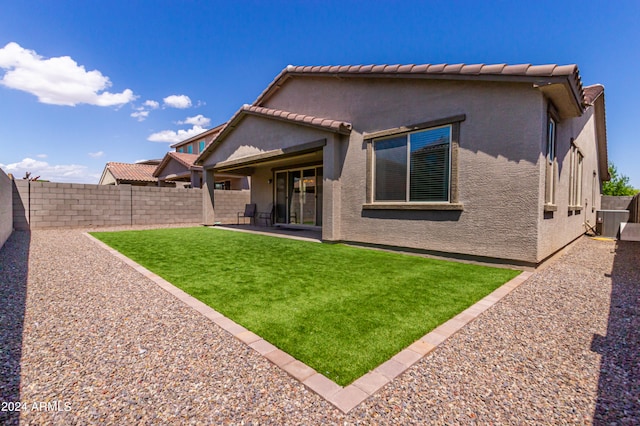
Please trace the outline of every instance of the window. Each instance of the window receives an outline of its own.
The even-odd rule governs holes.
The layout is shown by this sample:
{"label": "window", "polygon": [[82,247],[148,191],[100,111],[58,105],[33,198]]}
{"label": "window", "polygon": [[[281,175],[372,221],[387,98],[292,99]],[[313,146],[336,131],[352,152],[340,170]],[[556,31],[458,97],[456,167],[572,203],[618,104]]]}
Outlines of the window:
{"label": "window", "polygon": [[205,146],[205,142],[206,141],[202,140],[200,141],[199,142],[199,150],[198,152],[200,153],[204,151]]}
{"label": "window", "polygon": [[570,152],[570,168],[569,191],[569,206],[570,210],[577,210],[581,206],[582,192],[583,159],[583,155],[579,150],[576,145],[572,144]]}
{"label": "window", "polygon": [[193,147],[190,143],[187,148],[187,153],[192,154],[193,152]]}
{"label": "window", "polygon": [[182,147],[180,148],[178,148],[177,152],[181,153],[185,152],[184,151]]}
{"label": "window", "polygon": [[452,125],[431,128],[373,141],[373,202],[450,202],[451,153]]}
{"label": "window", "polygon": [[548,118],[547,135],[546,164],[546,181],[545,204],[550,205],[554,205],[556,201],[555,196],[556,154],[557,145],[556,144],[556,121],[550,114]]}
{"label": "window", "polygon": [[227,180],[223,181],[218,181],[214,183],[214,189],[219,190],[231,190],[231,182],[230,180]]}

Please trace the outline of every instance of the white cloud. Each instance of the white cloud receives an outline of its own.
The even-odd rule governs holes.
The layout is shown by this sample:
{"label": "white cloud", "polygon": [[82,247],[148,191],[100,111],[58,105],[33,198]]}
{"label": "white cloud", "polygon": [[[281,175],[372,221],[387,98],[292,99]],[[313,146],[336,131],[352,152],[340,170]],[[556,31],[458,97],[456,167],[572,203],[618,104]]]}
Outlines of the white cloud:
{"label": "white cloud", "polygon": [[39,154],[37,155],[36,156],[36,157],[40,158],[44,158],[43,159],[48,157],[48,155],[46,154]]}
{"label": "white cloud", "polygon": [[158,109],[160,105],[157,101],[151,100],[146,100],[143,105],[148,107],[151,109]]}
{"label": "white cloud", "polygon": [[88,155],[93,158],[99,158],[103,156],[104,154],[104,152],[102,151],[98,151],[96,152],[89,152]]}
{"label": "white cloud", "polygon": [[143,111],[139,111],[131,113],[130,116],[137,119],[137,120],[141,122],[145,120],[149,115],[149,111],[147,111],[141,110]]}
{"label": "white cloud", "polygon": [[162,99],[165,107],[170,107],[182,109],[189,108],[192,104],[191,100],[188,96],[184,95],[171,95]]}
{"label": "white cloud", "polygon": [[113,106],[122,105],[132,101],[137,98],[129,88],[120,93],[113,93],[104,91],[112,85],[110,79],[97,70],[87,71],[84,66],[78,64],[68,56],[57,57],[45,59],[32,50],[25,49],[15,42],[10,42],[5,47],[0,49],[0,68],[7,70],[1,80],[0,84],[10,88],[27,92],[37,96],[40,102],[48,104],[74,106],[81,103],[99,106]]}
{"label": "white cloud", "polygon": [[40,179],[58,182],[85,183],[97,183],[101,174],[91,173],[86,166],[74,164],[68,165],[52,165],[46,162],[29,158],[25,158],[19,162],[10,164],[0,164],[0,167],[7,173],[12,173],[16,179],[20,179],[25,176],[26,171],[31,172],[31,178],[40,176]]}
{"label": "white cloud", "polygon": [[172,130],[165,130],[160,132],[154,133],[149,136],[147,140],[154,142],[160,142],[177,143],[197,135],[207,130],[198,125],[194,125],[191,129],[185,130],[178,130],[177,132]]}
{"label": "white cloud", "polygon": [[201,114],[200,114],[193,117],[187,117],[184,121],[180,121],[176,124],[191,124],[191,125],[204,127],[209,125],[211,121],[210,119],[205,117]]}

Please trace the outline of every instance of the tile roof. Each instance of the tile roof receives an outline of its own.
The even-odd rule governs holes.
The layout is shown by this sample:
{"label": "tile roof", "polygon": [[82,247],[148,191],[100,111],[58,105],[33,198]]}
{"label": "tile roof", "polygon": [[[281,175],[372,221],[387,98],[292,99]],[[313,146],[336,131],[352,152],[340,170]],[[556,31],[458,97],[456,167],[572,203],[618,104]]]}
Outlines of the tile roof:
{"label": "tile roof", "polygon": [[123,181],[155,182],[158,180],[152,175],[157,166],[155,165],[130,163],[108,162],[106,167],[117,181]]}
{"label": "tile roof", "polygon": [[585,102],[588,104],[593,104],[593,103],[597,97],[598,98],[603,92],[604,94],[604,86],[600,84],[594,84],[596,85],[587,86],[584,88],[585,98]]}
{"label": "tile roof", "polygon": [[183,165],[188,168],[193,166],[195,159],[199,156],[196,154],[183,153],[175,152],[168,152],[168,155],[176,160]]}
{"label": "tile roof", "polygon": [[303,125],[322,128],[328,130],[339,133],[346,134],[350,133],[352,127],[351,123],[343,121],[316,117],[263,107],[248,105],[244,105],[241,110],[246,113],[260,116],[271,117],[282,120],[294,122]]}
{"label": "tile roof", "polygon": [[260,106],[290,77],[307,75],[353,77],[403,77],[441,79],[463,79],[494,80],[528,81],[542,83],[560,79],[568,80],[574,91],[579,102],[584,105],[584,94],[577,64],[559,65],[554,64],[540,65],[522,64],[512,65],[504,64],[449,64],[369,65],[323,66],[296,66],[290,65],[285,68],[281,72],[263,92],[253,104]]}
{"label": "tile roof", "polygon": [[217,141],[221,140],[237,126],[244,116],[251,115],[264,117],[295,123],[300,125],[318,128],[341,134],[350,134],[352,127],[351,123],[344,121],[317,117],[252,105],[243,105],[226,124],[213,140],[207,146],[194,162],[198,163],[216,149]]}
{"label": "tile roof", "polygon": [[188,170],[192,169],[201,170],[201,166],[195,166],[194,163],[198,156],[197,154],[194,154],[175,152],[172,151],[167,153],[153,173],[153,176],[156,177],[160,176],[163,169],[167,166],[171,159],[175,160],[182,165]]}

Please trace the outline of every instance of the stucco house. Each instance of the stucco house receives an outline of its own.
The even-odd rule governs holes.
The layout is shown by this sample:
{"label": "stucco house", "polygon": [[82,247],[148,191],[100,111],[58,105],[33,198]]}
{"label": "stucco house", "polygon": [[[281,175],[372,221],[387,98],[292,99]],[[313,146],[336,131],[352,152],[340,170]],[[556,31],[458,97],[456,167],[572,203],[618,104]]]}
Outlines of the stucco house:
{"label": "stucco house", "polygon": [[[185,187],[198,188],[202,188],[202,167],[193,163],[200,153],[204,151],[205,147],[217,136],[224,126],[224,123],[190,138],[186,139],[170,146],[176,151],[170,151],[165,155],[155,171],[153,172],[153,176],[158,179],[158,186],[176,185]],[[219,173],[216,177],[216,189],[227,190],[236,190],[249,189],[249,179],[245,176],[226,176]]]}
{"label": "stucco house", "polygon": [[430,253],[536,265],[584,233],[587,225],[595,225],[595,210],[599,208],[601,182],[608,179],[604,89],[601,85],[583,87],[577,65],[441,65],[320,66],[316,67],[287,66],[252,104],[239,109],[194,161],[204,169],[204,224],[215,224],[214,187],[219,175],[251,177],[251,199],[262,212],[275,205],[275,225],[311,227],[322,230],[322,239],[388,247],[402,247]]}
{"label": "stucco house", "polygon": [[135,163],[107,162],[99,181],[99,185],[113,185],[128,184],[136,186],[157,186],[157,179],[153,174],[161,160],[148,160],[143,162]]}

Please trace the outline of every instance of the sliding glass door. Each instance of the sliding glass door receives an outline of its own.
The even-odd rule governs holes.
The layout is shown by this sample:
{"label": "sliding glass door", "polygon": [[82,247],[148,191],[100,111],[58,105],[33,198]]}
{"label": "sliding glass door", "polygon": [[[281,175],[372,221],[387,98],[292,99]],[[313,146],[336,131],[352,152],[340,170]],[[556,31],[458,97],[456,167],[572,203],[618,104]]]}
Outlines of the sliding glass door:
{"label": "sliding glass door", "polygon": [[276,191],[275,195],[276,213],[276,223],[320,226],[322,222],[322,216],[321,212],[322,204],[322,193],[321,189],[322,175],[322,167],[307,168],[294,169],[276,172]]}

